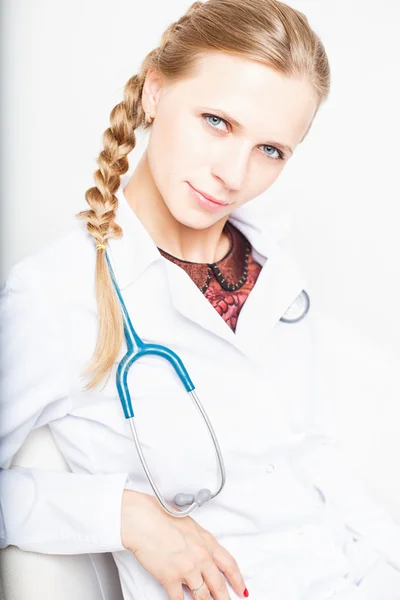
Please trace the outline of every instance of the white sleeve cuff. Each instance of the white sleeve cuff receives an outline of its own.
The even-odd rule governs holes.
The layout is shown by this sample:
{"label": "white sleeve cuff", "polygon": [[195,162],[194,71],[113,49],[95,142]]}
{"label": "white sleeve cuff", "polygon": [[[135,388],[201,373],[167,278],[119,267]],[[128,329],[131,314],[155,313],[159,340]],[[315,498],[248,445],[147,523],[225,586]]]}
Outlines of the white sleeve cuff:
{"label": "white sleeve cuff", "polygon": [[119,551],[124,549],[121,540],[121,508],[123,492],[128,478],[128,473],[110,474],[98,474],[74,473],[15,467],[0,471],[0,488],[1,508],[3,520],[1,546],[14,545],[24,550],[53,554],[75,554]]}

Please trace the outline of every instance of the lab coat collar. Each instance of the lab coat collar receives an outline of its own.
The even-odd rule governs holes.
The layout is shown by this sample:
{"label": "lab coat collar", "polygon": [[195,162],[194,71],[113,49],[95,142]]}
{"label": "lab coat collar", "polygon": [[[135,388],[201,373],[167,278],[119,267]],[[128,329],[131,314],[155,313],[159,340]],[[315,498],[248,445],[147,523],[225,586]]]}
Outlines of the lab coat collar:
{"label": "lab coat collar", "polygon": [[[129,180],[130,176],[126,174],[121,177],[121,183],[116,195],[118,202],[116,221],[122,228],[123,234],[121,238],[112,238],[108,240],[109,253],[118,284],[122,290],[132,283],[155,261],[164,260],[160,254],[155,243],[127,201],[124,190]],[[270,253],[277,249],[277,243],[288,230],[287,219],[281,216],[268,219],[262,217],[258,211],[249,206],[245,206],[233,212],[229,219],[247,238],[255,251],[259,254],[263,263]]]}
{"label": "lab coat collar", "polygon": [[119,288],[123,290],[136,280],[152,263],[162,258],[153,240],[129,204],[124,193],[124,190],[129,180],[128,174],[121,177],[121,183],[119,188],[115,194],[118,200],[118,205],[116,219],[117,224],[122,228],[122,237],[118,238],[112,238],[108,240],[109,255]]}
{"label": "lab coat collar", "polygon": [[179,266],[162,257],[156,245],[130,206],[123,191],[130,178],[126,175],[121,178],[121,184],[116,194],[118,201],[117,216],[116,220],[123,230],[123,237],[109,240],[109,254],[118,285],[122,291],[131,284],[155,261],[163,261],[166,269],[172,302],[177,310],[186,317],[245,351],[258,348],[258,341],[262,344],[267,334],[305,287],[303,279],[298,270],[278,245],[279,236],[286,230],[286,224],[277,226],[277,221],[262,219],[258,213],[243,207],[231,214],[230,220],[247,238],[258,255],[259,261],[264,265],[254,289],[243,307],[235,334],[203,295],[199,295],[197,287]]}

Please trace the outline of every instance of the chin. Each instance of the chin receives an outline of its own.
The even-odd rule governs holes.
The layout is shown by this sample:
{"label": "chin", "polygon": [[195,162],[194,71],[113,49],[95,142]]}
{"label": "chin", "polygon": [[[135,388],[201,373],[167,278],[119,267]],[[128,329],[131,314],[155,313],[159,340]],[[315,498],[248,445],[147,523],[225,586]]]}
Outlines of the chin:
{"label": "chin", "polygon": [[198,230],[206,229],[214,224],[217,221],[211,219],[205,215],[203,216],[197,215],[190,216],[186,214],[184,215],[174,215],[175,220],[179,222],[182,225],[188,228]]}
{"label": "chin", "polygon": [[178,210],[170,211],[174,219],[182,225],[188,228],[199,230],[206,229],[210,227],[223,218],[228,215],[211,215],[204,212],[191,209],[184,210],[186,211]]}

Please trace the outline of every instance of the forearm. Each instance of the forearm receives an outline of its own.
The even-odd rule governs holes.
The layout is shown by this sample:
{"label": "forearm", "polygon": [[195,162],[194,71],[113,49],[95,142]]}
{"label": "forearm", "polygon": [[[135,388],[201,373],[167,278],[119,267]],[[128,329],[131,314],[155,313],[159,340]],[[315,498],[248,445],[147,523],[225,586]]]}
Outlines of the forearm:
{"label": "forearm", "polygon": [[118,551],[124,549],[121,539],[121,516],[122,500],[127,473],[104,475],[98,475],[52,471],[38,469],[12,468],[0,470],[0,501],[2,517],[2,533],[1,546],[14,545],[24,550],[53,554],[75,554]]}

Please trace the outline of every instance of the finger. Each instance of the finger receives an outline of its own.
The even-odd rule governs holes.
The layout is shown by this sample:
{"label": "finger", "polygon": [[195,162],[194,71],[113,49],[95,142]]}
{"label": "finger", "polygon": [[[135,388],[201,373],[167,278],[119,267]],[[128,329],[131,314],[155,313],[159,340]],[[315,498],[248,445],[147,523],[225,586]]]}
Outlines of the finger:
{"label": "finger", "polygon": [[174,583],[172,584],[166,585],[164,586],[168,595],[168,600],[184,600],[184,595],[183,588],[181,583]]}
{"label": "finger", "polygon": [[[192,596],[196,600],[210,600],[211,596],[207,584],[202,576],[199,571],[197,575],[191,575],[186,578],[185,583],[188,587]],[[193,593],[192,590],[199,590],[195,593]]]}
{"label": "finger", "polygon": [[231,596],[229,594],[224,576],[214,562],[209,562],[203,569],[202,573],[203,577],[212,596],[216,600],[231,600]]}
{"label": "finger", "polygon": [[236,561],[230,553],[218,543],[211,552],[212,559],[218,568],[225,576],[236,593],[240,597],[245,597],[247,592],[246,584]]}

